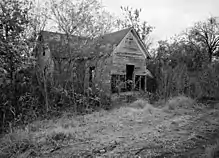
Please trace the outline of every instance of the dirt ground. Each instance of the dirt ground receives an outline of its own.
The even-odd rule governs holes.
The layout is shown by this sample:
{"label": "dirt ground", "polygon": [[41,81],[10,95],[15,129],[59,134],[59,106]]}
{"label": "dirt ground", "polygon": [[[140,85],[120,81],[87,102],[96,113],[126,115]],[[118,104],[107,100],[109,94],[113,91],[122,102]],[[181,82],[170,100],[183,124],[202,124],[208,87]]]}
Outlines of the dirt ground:
{"label": "dirt ground", "polygon": [[[160,107],[156,107],[147,103],[148,102],[141,101],[132,104],[127,107],[122,107],[109,111],[102,111],[87,115],[74,117],[72,115],[68,114],[56,120],[48,120],[36,122],[28,126],[26,131],[21,131],[23,139],[28,136],[29,144],[33,144],[22,150],[14,151],[13,156],[20,158],[30,157],[51,158],[90,157],[135,157],[142,158],[151,157],[155,158],[174,157],[204,157],[208,157],[205,155],[206,147],[210,144],[215,144],[217,139],[219,138],[219,104],[214,106],[208,107],[202,104],[195,103],[191,100],[185,98],[180,100],[178,97],[178,100],[169,101],[167,104]],[[6,146],[0,153],[6,153]],[[5,143],[9,142],[4,137]],[[7,139],[13,136],[8,136]]]}

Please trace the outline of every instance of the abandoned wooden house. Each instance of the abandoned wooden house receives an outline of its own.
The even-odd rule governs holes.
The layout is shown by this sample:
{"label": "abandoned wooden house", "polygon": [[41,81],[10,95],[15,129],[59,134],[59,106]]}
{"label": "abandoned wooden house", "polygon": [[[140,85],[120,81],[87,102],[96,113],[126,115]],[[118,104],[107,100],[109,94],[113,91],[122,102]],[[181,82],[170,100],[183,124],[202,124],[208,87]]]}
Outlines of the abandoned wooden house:
{"label": "abandoned wooden house", "polygon": [[110,96],[114,93],[120,93],[130,91],[145,91],[146,89],[147,76],[151,75],[146,66],[150,56],[139,36],[133,27],[129,28],[101,36],[92,40],[91,39],[75,36],[67,36],[63,34],[45,31],[42,31],[38,39],[38,46],[36,50],[38,64],[41,69],[50,68],[54,76],[54,80],[63,84],[69,81],[74,83],[72,88],[81,93],[88,89],[97,89],[105,95]]}

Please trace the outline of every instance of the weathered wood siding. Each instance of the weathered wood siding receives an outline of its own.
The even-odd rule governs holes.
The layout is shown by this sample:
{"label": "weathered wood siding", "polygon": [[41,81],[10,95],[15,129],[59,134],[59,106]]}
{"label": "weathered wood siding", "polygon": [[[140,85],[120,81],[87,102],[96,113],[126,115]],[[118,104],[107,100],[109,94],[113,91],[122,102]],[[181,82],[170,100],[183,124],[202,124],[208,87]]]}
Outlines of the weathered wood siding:
{"label": "weathered wood siding", "polygon": [[94,60],[88,60],[86,66],[85,84],[85,87],[88,87],[89,85],[89,76],[90,76],[89,72],[89,68],[91,67],[95,67],[94,73],[94,77],[92,82],[92,86],[93,90],[98,89],[104,93],[106,95],[110,96],[111,92],[111,73],[112,57],[107,55],[105,56],[104,56]]}
{"label": "weathered wood siding", "polygon": [[135,66],[134,74],[137,75],[145,75],[147,74],[146,67],[146,61],[145,56],[138,43],[136,38],[133,36],[132,32],[129,32],[114,51],[113,54],[113,62],[111,72],[111,74],[120,74],[125,75],[126,73],[126,64],[136,65]]}

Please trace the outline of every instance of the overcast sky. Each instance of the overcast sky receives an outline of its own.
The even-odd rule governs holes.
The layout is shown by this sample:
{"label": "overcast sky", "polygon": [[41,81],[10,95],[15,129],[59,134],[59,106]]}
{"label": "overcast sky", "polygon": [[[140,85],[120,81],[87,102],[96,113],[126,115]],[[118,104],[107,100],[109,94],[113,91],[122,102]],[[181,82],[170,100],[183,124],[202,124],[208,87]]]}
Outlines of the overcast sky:
{"label": "overcast sky", "polygon": [[155,41],[162,39],[164,40],[179,33],[197,21],[204,20],[211,16],[219,16],[219,0],[102,0],[102,4],[107,8],[105,9],[117,15],[121,14],[120,6],[131,6],[134,8],[142,8],[142,13],[141,19],[145,20],[151,25],[155,27],[154,32],[153,30],[152,36]]}

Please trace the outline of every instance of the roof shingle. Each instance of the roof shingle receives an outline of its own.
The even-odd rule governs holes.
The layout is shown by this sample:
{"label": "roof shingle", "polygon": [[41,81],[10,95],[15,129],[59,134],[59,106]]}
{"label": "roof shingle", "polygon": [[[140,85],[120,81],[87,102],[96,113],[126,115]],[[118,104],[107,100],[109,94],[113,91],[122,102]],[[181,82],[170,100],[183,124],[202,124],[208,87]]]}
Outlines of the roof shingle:
{"label": "roof shingle", "polygon": [[[114,45],[118,45],[121,41],[127,34],[132,28],[131,26],[130,28],[128,28],[101,36],[92,40],[88,38],[71,35],[70,38],[70,44],[71,54],[78,57],[89,57],[98,56],[103,53],[112,53],[109,51],[112,51]],[[40,33],[42,36],[44,41],[48,43],[50,48],[53,55],[65,58],[66,57],[68,57],[66,53],[67,49],[65,44],[66,36],[67,35],[55,32],[43,31]],[[88,42],[81,48],[77,49],[75,48],[82,44],[82,42],[85,42],[86,41]],[[106,45],[110,45],[110,49],[108,46]]]}

